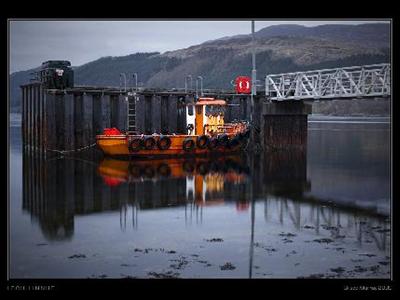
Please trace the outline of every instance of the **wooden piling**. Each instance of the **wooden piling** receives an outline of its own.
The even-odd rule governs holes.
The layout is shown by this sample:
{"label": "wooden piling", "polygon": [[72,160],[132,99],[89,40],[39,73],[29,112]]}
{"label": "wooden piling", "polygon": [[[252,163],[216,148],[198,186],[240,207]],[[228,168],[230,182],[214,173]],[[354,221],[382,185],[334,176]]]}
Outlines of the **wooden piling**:
{"label": "wooden piling", "polygon": [[[127,117],[128,101],[127,101],[125,96],[123,95],[118,95],[116,100],[117,102],[118,117],[117,120],[116,127],[123,132],[127,130]],[[135,101],[134,97],[128,100],[131,101]],[[136,129],[137,127],[137,121],[136,123]],[[136,116],[137,118],[137,114],[136,112]]]}
{"label": "wooden piling", "polygon": [[31,144],[33,152],[32,151],[33,155],[35,154],[36,146],[36,112],[37,108],[36,97],[36,90],[34,85],[33,84],[31,88],[32,96],[32,127],[31,131],[32,137],[32,144]]}
{"label": "wooden piling", "polygon": [[40,96],[41,97],[40,89],[40,85],[35,85],[36,103],[36,119],[35,117],[36,125],[36,129],[35,133],[36,137],[35,142],[36,140],[36,153],[40,155],[41,143],[41,111],[42,107],[41,102]]}
{"label": "wooden piling", "polygon": [[144,124],[144,133],[147,134],[152,134],[152,98],[154,97],[147,95],[145,95],[144,98],[145,98],[144,103],[145,101]]}
{"label": "wooden piling", "polygon": [[54,156],[53,150],[57,149],[57,135],[56,112],[56,95],[48,93],[46,93],[45,98],[45,127],[45,144],[46,156]]}
{"label": "wooden piling", "polygon": [[26,136],[25,132],[26,126],[26,118],[25,120],[26,110],[25,101],[26,101],[25,97],[26,89],[24,88],[21,89],[22,101],[22,108],[21,123],[21,127],[22,145],[22,149],[24,150],[26,142]]}
{"label": "wooden piling", "polygon": [[64,145],[63,150],[65,150],[70,151],[75,149],[74,142],[75,144],[74,125],[74,95],[72,94],[68,94],[64,96],[62,100],[64,105]]}
{"label": "wooden piling", "polygon": [[32,106],[33,108],[32,101],[32,87],[30,84],[27,88],[27,97],[28,95],[27,104],[27,140],[28,148],[30,151],[32,144]]}
{"label": "wooden piling", "polygon": [[85,145],[84,140],[84,116],[83,111],[84,113],[83,104],[83,95],[81,94],[74,94],[74,128],[75,148],[78,148],[77,149],[81,148]]}
{"label": "wooden piling", "polygon": [[169,115],[169,105],[168,100],[169,102],[169,97],[167,96],[161,96],[161,101],[160,106],[161,104],[161,109],[160,118],[161,128],[160,132],[163,134],[167,134],[170,133],[170,129],[169,118],[168,113]]}
{"label": "wooden piling", "polygon": [[101,98],[102,119],[101,132],[102,133],[105,127],[106,128],[109,128],[111,125],[111,105],[110,100],[111,102],[110,95],[103,94]]}
{"label": "wooden piling", "polygon": [[243,97],[241,97],[240,100],[240,109],[241,107],[240,118],[242,120],[249,120],[247,109],[247,106],[248,102],[247,98]]}
{"label": "wooden piling", "polygon": [[161,96],[155,95],[153,95],[152,98],[152,110],[151,115],[152,113],[151,120],[152,125],[151,128],[151,133],[160,133],[161,131]]}
{"label": "wooden piling", "polygon": [[55,103],[56,115],[55,119],[56,125],[56,146],[55,150],[64,150],[65,148],[65,128],[64,130],[65,122],[65,110],[64,99],[63,95],[56,94],[55,97]]}
{"label": "wooden piling", "polygon": [[145,99],[144,95],[139,95],[139,101],[136,102],[136,119],[137,131],[142,133],[145,132]]}
{"label": "wooden piling", "polygon": [[96,135],[101,134],[102,132],[103,121],[102,118],[102,106],[101,99],[100,95],[96,94],[92,94],[93,102],[93,134]]}
{"label": "wooden piling", "polygon": [[178,100],[176,96],[171,95],[166,99],[168,107],[167,118],[168,129],[170,133],[176,133],[177,131],[177,102]]}
{"label": "wooden piling", "polygon": [[41,151],[40,151],[42,156],[45,156],[45,150],[46,141],[45,137],[46,123],[46,117],[45,119],[46,113],[45,93],[46,92],[42,89],[44,88],[40,85],[39,87],[40,93],[40,101],[41,105],[40,116],[40,147]]}
{"label": "wooden piling", "polygon": [[110,127],[113,127],[118,128],[119,110],[118,103],[119,105],[118,96],[119,95],[110,95]]}
{"label": "wooden piling", "polygon": [[187,124],[186,123],[186,99],[183,97],[178,97],[177,104],[177,133],[181,134],[185,134],[187,132],[186,129]]}
{"label": "wooden piling", "polygon": [[82,107],[83,121],[82,146],[86,146],[91,144],[95,142],[94,125],[94,109],[93,104],[94,100],[92,96],[87,94],[88,93],[84,93],[83,96],[83,105]]}

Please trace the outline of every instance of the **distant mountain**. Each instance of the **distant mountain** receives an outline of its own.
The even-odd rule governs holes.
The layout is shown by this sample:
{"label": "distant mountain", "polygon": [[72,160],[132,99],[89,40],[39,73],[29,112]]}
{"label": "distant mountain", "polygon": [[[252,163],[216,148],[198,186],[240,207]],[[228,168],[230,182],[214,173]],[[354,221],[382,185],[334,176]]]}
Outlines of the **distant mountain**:
{"label": "distant mountain", "polygon": [[[257,78],[262,79],[268,74],[316,69],[390,62],[390,24],[375,23],[377,24],[347,25],[324,25],[313,27],[307,27],[296,25],[277,25],[264,28],[255,33],[256,39],[255,43],[257,67]],[[231,88],[230,81],[239,75],[251,75],[251,35],[239,35],[210,41],[183,49],[162,53],[140,53],[119,57],[105,57],[75,68],[75,85],[119,86],[119,74],[123,72],[130,73],[128,85],[133,86],[132,74],[137,71],[140,82],[146,87],[163,88],[183,88],[185,75],[191,74],[194,78],[200,75],[204,77],[204,88]],[[29,74],[32,70],[12,73],[10,80],[11,110],[17,112],[20,108],[20,90],[19,85],[29,82]]]}
{"label": "distant mountain", "polygon": [[259,38],[268,38],[276,36],[297,36],[333,40],[356,44],[360,46],[379,48],[386,48],[390,43],[390,25],[385,23],[376,23],[374,24],[346,25],[339,24],[323,25],[312,27],[308,27],[297,25],[277,25],[264,28],[257,32],[256,37]]}

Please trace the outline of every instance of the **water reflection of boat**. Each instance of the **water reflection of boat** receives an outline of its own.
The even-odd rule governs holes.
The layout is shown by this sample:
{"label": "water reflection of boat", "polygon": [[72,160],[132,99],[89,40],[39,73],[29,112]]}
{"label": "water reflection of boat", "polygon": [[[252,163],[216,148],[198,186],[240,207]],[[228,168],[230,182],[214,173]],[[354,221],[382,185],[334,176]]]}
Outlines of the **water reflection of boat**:
{"label": "water reflection of boat", "polygon": [[229,156],[231,157],[217,158],[212,160],[205,158],[198,158],[190,160],[180,159],[135,160],[135,161],[106,158],[100,163],[97,170],[106,185],[114,187],[124,183],[129,183],[142,182],[147,180],[158,181],[165,179],[182,179],[186,181],[186,200],[201,206],[215,205],[224,203],[224,190],[225,184],[237,185],[245,182],[248,176],[248,168],[243,165],[240,157],[236,156]]}
{"label": "water reflection of boat", "polygon": [[[367,220],[370,227],[381,226],[387,216],[376,210],[337,205],[321,198],[310,198],[307,193],[306,165],[302,159],[302,155],[275,153],[269,153],[268,156],[254,156],[251,161],[245,157],[237,156],[223,157],[213,160],[199,157],[191,160],[180,159],[136,161],[125,161],[107,158],[99,163],[80,159],[65,158],[45,161],[36,156],[23,155],[23,210],[29,213],[41,229],[47,240],[64,240],[72,238],[74,234],[74,217],[107,212],[124,212],[131,208],[137,225],[139,211],[156,210],[163,217],[162,210],[174,207],[180,207],[185,209],[185,221],[198,214],[201,221],[202,207],[220,204],[230,206],[236,204],[236,211],[251,211],[253,200],[258,203],[259,209],[264,212],[265,221],[293,226],[299,231],[306,225],[313,225],[315,235],[319,234],[318,230],[321,224],[332,226],[354,224]],[[376,242],[378,247],[384,248],[387,243],[385,239],[386,233],[383,231],[370,239]],[[351,228],[355,237],[360,236],[364,229],[358,225]],[[153,177],[149,177],[150,171],[145,171],[146,166],[152,166],[155,173]],[[169,172],[159,171],[163,163],[167,163]],[[139,176],[134,170],[131,165],[139,166]],[[104,178],[108,178],[109,182],[116,181],[114,185],[104,183]]]}
{"label": "water reflection of boat", "polygon": [[210,181],[210,187],[214,184],[212,179],[215,179],[217,183],[219,179],[235,183],[239,183],[243,181],[248,173],[248,168],[242,165],[239,157],[235,156],[231,156],[227,158],[219,158],[211,160],[206,158],[198,158],[190,160],[182,159],[169,159],[139,160],[133,161],[108,158],[103,159],[98,166],[98,173],[103,179],[105,184],[113,186],[126,182],[142,181],[150,179],[155,180],[166,178],[183,178],[189,176],[201,176]]}

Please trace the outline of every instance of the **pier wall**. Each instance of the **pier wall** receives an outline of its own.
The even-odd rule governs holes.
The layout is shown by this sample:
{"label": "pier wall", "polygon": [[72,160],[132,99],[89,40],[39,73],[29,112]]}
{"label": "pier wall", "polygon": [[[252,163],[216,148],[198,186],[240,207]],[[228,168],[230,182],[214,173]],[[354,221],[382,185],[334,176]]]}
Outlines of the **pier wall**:
{"label": "pier wall", "polygon": [[[61,151],[67,153],[82,149],[95,143],[95,136],[102,133],[104,128],[115,127],[124,132],[127,128],[127,99],[135,97],[136,105],[136,132],[147,134],[158,133],[168,134],[177,133],[186,133],[186,115],[185,104],[194,101],[194,95],[190,93],[168,92],[140,92],[135,95],[119,89],[79,87],[64,90],[46,89],[39,83],[32,83],[22,86],[22,134],[24,146],[44,156]],[[205,94],[205,97],[215,97],[227,100],[225,122],[236,120],[250,120],[250,96],[243,95]]]}
{"label": "pier wall", "polygon": [[[55,153],[60,153],[64,155],[75,154],[95,144],[95,136],[104,132],[104,128],[115,127],[125,133],[127,126],[127,109],[128,101],[136,101],[135,118],[136,132],[146,134],[170,134],[174,133],[181,134],[186,133],[186,104],[194,101],[194,94],[174,91],[160,92],[144,90],[136,93],[110,88],[77,87],[63,90],[45,89],[39,82],[22,86],[22,129],[23,145],[41,155],[50,156]],[[226,100],[225,122],[231,122],[237,120],[246,120],[251,121],[252,129],[252,145],[260,144],[262,148],[276,147],[281,148],[290,145],[305,145],[307,138],[307,114],[311,113],[311,106],[300,101],[269,102],[261,95],[254,96],[254,107],[252,117],[250,95],[241,95],[222,93],[205,93],[203,97],[212,97]]]}

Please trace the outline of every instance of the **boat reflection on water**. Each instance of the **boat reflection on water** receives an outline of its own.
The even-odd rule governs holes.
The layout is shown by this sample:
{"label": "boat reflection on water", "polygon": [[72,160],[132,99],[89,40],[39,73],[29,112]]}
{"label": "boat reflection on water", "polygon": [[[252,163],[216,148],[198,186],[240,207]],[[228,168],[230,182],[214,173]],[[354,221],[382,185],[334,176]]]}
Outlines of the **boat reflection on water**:
{"label": "boat reflection on water", "polygon": [[[86,215],[103,212],[119,210],[122,216],[129,206],[136,216],[138,210],[190,205],[194,207],[221,205],[227,200],[237,202],[237,210],[242,211],[249,208],[249,194],[250,170],[241,156],[229,156],[216,159],[201,158],[191,159],[176,159],[144,160],[134,161],[105,158],[97,162],[88,160],[67,157],[51,160],[45,160],[29,155],[23,155],[23,209],[31,214],[33,220],[37,221],[46,239],[51,240],[68,240],[72,238],[74,231],[74,216]],[[127,221],[121,220],[121,225]]]}
{"label": "boat reflection on water", "polygon": [[[312,226],[316,235],[320,234],[320,225],[335,226],[347,223],[354,236],[361,236],[364,229],[357,224],[361,221],[372,226],[387,227],[387,215],[368,209],[343,206],[308,195],[311,183],[307,176],[306,152],[302,151],[277,152],[246,156],[229,156],[217,158],[176,159],[130,161],[105,158],[99,162],[74,158],[61,158],[53,160],[42,160],[29,155],[23,156],[23,209],[31,214],[33,220],[37,221],[45,238],[49,240],[69,240],[73,237],[75,217],[114,211],[119,213],[120,229],[126,231],[127,215],[132,215],[132,227],[137,228],[139,211],[177,207],[182,207],[185,211],[185,223],[192,222],[195,215],[196,223],[203,223],[203,210],[208,207],[225,206],[237,213],[250,213],[253,220],[255,210],[263,210],[265,222],[279,223],[286,227],[290,223],[296,230],[300,230],[305,226]],[[386,235],[383,231],[382,236],[374,238],[379,249],[386,249]]]}
{"label": "boat reflection on water", "polygon": [[[190,160],[184,159],[167,159],[131,161],[106,158],[100,162],[98,169],[98,173],[102,178],[105,185],[112,187],[116,187],[122,184],[134,184],[150,181],[154,184],[163,180],[183,182],[186,188],[183,202],[192,202],[200,206],[207,206],[220,204],[224,204],[224,196],[225,186],[236,186],[245,184],[249,178],[249,169],[244,164],[240,156],[230,156],[216,159],[198,158]],[[243,209],[243,207],[248,207],[248,200],[246,205],[238,205],[238,209]]]}

